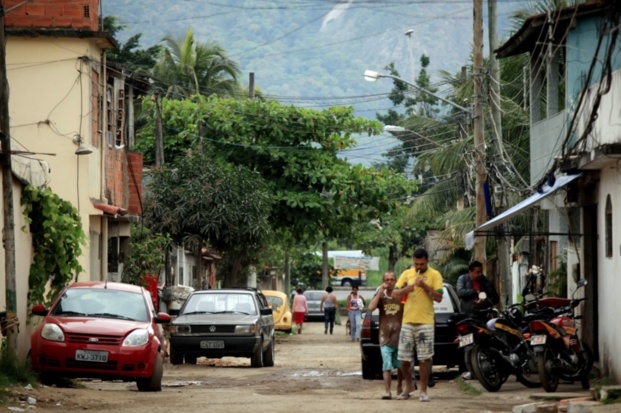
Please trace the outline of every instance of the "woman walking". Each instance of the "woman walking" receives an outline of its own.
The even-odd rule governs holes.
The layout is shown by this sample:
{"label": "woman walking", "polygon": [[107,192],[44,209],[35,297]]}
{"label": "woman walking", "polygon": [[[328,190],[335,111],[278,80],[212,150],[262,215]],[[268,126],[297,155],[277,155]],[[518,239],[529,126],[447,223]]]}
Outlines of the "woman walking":
{"label": "woman walking", "polygon": [[330,285],[326,289],[326,294],[324,294],[321,300],[320,307],[320,311],[324,311],[324,326],[325,324],[324,334],[328,334],[328,327],[331,336],[332,335],[334,326],[336,312],[338,311],[338,301],[335,295],[333,293],[332,295],[333,289]]}
{"label": "woman walking", "polygon": [[301,334],[305,318],[308,313],[308,307],[306,298],[303,294],[303,292],[301,288],[296,289],[297,295],[294,297],[292,306],[293,314],[293,319],[294,323],[298,326],[298,334]]}
{"label": "woman walking", "polygon": [[365,303],[363,298],[359,295],[358,290],[358,286],[352,286],[352,290],[347,299],[347,307],[349,320],[350,324],[351,334],[351,338],[352,342],[357,340],[358,342],[360,339],[360,332],[362,319],[361,316],[363,307]]}

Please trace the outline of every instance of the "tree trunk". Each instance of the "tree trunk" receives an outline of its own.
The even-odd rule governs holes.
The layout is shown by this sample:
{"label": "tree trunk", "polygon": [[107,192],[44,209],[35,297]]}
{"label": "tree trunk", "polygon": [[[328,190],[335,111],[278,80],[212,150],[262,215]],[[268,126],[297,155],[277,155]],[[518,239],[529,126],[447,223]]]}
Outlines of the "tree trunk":
{"label": "tree trunk", "polygon": [[388,272],[394,272],[395,266],[398,259],[397,254],[397,252],[395,246],[391,244],[389,247],[388,266]]}

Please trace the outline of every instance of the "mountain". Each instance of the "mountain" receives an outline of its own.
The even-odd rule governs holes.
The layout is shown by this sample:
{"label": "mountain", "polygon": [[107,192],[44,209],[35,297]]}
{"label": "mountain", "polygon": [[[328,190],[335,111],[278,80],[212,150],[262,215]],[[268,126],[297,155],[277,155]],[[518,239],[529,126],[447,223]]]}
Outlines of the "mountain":
{"label": "mountain", "polygon": [[[142,47],[146,48],[159,42],[166,35],[182,38],[190,25],[198,42],[214,41],[226,49],[230,57],[238,61],[243,72],[243,83],[247,84],[248,72],[255,72],[255,85],[265,94],[284,103],[321,109],[333,105],[350,105],[355,107],[358,115],[371,118],[393,106],[386,96],[392,86],[390,79],[382,79],[374,83],[364,81],[363,72],[368,69],[380,71],[391,61],[395,62],[402,78],[412,80],[420,69],[419,58],[424,53],[430,57],[429,73],[434,81],[440,68],[456,74],[470,60],[472,37],[472,0],[270,0],[102,0],[103,15],[117,15],[127,27],[119,36],[122,43],[131,35],[142,33]],[[518,4],[514,0],[498,1],[500,36],[507,38],[507,16]]]}

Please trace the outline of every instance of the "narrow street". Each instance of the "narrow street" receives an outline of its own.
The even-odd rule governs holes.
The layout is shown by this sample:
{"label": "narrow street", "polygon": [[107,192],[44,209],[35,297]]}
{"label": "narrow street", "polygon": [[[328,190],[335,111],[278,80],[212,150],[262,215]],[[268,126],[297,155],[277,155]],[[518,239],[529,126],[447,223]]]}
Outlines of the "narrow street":
{"label": "narrow street", "polygon": [[[165,366],[163,391],[156,393],[139,393],[134,383],[87,381],[80,381],[80,388],[59,388],[43,387],[33,390],[19,390],[24,400],[29,396],[37,400],[34,412],[65,412],[69,411],[154,413],[165,412],[198,412],[207,410],[211,413],[245,412],[259,410],[272,413],[311,412],[379,412],[388,409],[406,409],[411,412],[455,412],[466,413],[495,412],[511,412],[512,406],[528,403],[530,394],[543,391],[524,388],[511,377],[498,393],[483,392],[477,396],[470,395],[461,390],[454,380],[455,372],[442,373],[440,368],[434,369],[438,378],[436,386],[430,389],[431,403],[420,403],[416,393],[408,400],[380,400],[383,390],[383,382],[362,380],[360,370],[360,352],[358,344],[345,335],[345,326],[337,326],[333,336],[323,334],[323,322],[310,322],[305,324],[303,334],[284,336],[278,339],[276,350],[276,367],[270,368],[252,369],[247,359],[226,358],[221,360],[200,359],[196,365]],[[559,392],[580,392],[580,385],[567,385],[559,387]],[[477,382],[468,381],[473,388],[482,389]],[[28,408],[12,402],[6,406]]]}

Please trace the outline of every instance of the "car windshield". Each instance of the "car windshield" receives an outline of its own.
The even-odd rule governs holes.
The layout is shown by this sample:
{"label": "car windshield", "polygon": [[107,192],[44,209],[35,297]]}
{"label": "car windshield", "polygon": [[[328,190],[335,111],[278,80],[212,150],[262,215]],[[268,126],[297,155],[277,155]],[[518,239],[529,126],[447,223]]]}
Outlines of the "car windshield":
{"label": "car windshield", "polygon": [[274,296],[266,296],[268,303],[274,310],[283,304],[283,302],[282,298]]}
{"label": "car windshield", "polygon": [[250,294],[234,293],[221,293],[194,294],[189,297],[179,315],[200,314],[237,313],[252,315],[256,315],[257,311],[255,302]]}
{"label": "car windshield", "polygon": [[69,288],[64,293],[53,309],[51,310],[51,314],[59,316],[80,317],[92,317],[122,319],[137,321],[149,321],[147,304],[142,294],[103,288]]}

